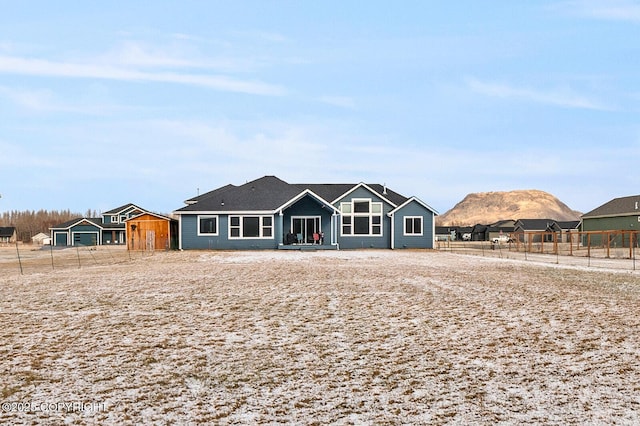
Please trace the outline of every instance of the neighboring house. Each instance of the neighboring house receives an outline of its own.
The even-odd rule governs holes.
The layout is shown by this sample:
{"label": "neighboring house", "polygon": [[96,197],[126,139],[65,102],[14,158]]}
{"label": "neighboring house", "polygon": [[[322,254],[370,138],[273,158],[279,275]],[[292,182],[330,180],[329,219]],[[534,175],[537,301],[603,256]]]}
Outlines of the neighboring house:
{"label": "neighboring house", "polygon": [[487,239],[492,242],[494,238],[499,238],[505,236],[510,240],[515,228],[515,220],[502,220],[487,226],[486,233]]}
{"label": "neighboring house", "polygon": [[461,227],[455,226],[435,226],[436,241],[455,241],[459,239],[459,228]]}
{"label": "neighboring house", "polygon": [[516,240],[524,243],[535,242],[543,242],[543,237],[545,242],[553,242],[553,233],[560,233],[562,230],[556,221],[552,219],[520,219],[515,222],[514,229],[514,235]]}
{"label": "neighboring house", "polygon": [[274,176],[266,176],[239,186],[227,185],[185,201],[187,205],[173,212],[179,217],[179,249],[262,249],[315,247],[332,249],[347,248],[433,248],[435,236],[435,221],[436,211],[416,197],[406,197],[378,184],[290,184]]}
{"label": "neighboring house", "polygon": [[561,236],[559,241],[564,243],[569,242],[577,242],[580,229],[581,221],[558,221],[556,222],[559,227],[561,231]]}
{"label": "neighboring house", "polygon": [[0,227],[0,244],[8,244],[15,243],[17,239],[16,227]]}
{"label": "neighboring house", "polygon": [[[615,198],[589,212],[582,215],[582,231],[586,232],[599,231],[640,231],[640,195],[634,195],[625,197]],[[590,238],[590,244],[601,244],[601,235],[595,232]]]}
{"label": "neighboring house", "polygon": [[487,225],[481,224],[477,224],[472,227],[471,232],[471,241],[488,241],[488,230],[489,226]]}
{"label": "neighboring house", "polygon": [[127,240],[127,246],[129,250],[165,250],[177,248],[178,238],[178,221],[162,215],[146,212],[125,220]]}
{"label": "neighboring house", "polygon": [[40,232],[31,238],[32,239],[32,243],[38,245],[49,245],[51,244],[51,240],[50,236],[44,233]]}
{"label": "neighboring house", "polygon": [[51,240],[54,246],[74,246],[78,245],[89,246],[111,244],[126,244],[126,228],[125,221],[130,218],[147,212],[134,204],[130,203],[109,211],[102,214],[101,218],[79,218],[68,221],[50,228],[51,232]]}

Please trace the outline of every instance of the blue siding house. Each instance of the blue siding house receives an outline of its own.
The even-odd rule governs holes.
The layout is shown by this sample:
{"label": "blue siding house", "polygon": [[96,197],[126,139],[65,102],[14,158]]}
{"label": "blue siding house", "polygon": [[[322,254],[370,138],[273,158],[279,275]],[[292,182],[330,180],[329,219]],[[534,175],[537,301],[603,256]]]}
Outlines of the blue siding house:
{"label": "blue siding house", "polygon": [[125,220],[148,212],[133,204],[130,203],[103,213],[101,217],[97,218],[82,218],[74,219],[50,228],[52,245],[57,246],[92,246],[110,244],[126,244],[126,227]]}
{"label": "blue siding house", "polygon": [[378,184],[290,184],[274,176],[266,176],[239,186],[229,184],[185,201],[186,205],[174,212],[179,218],[179,249],[287,249],[314,246],[319,249],[358,248],[433,248],[436,211],[416,197],[408,198]]}

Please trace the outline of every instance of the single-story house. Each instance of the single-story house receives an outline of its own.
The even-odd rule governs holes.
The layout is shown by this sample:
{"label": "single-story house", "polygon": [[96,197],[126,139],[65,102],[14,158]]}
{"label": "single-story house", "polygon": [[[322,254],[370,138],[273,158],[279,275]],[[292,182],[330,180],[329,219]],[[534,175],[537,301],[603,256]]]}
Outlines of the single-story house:
{"label": "single-story house", "polygon": [[8,244],[15,243],[17,239],[16,227],[9,226],[11,227],[0,227],[0,244]]}
{"label": "single-story house", "polygon": [[[602,234],[594,231],[640,231],[640,195],[634,195],[613,199],[587,213],[583,214],[581,226],[583,232],[593,232],[590,238],[590,244],[600,244],[606,242],[602,240]],[[621,245],[628,245],[628,241],[624,242],[620,241]],[[583,243],[586,244],[586,233],[584,239]]]}
{"label": "single-story house", "polygon": [[561,233],[562,230],[556,221],[552,219],[520,219],[515,222],[513,235],[516,240],[524,243],[533,242],[544,242],[551,242],[554,240],[553,233]]}
{"label": "single-story house", "polygon": [[472,227],[471,232],[471,241],[488,241],[489,237],[488,230],[489,226],[484,224],[477,224]]}
{"label": "single-story house", "polygon": [[290,184],[274,176],[265,176],[238,186],[229,184],[185,201],[186,205],[173,212],[179,219],[179,249],[274,249],[301,248],[314,246],[319,249],[356,248],[433,248],[435,236],[435,216],[439,213],[416,197],[407,197],[379,184]]}
{"label": "single-story house", "polygon": [[127,240],[127,246],[129,250],[167,250],[177,248],[178,238],[178,220],[166,216],[150,212],[146,212],[135,216],[125,219]]}
{"label": "single-story house", "polygon": [[459,226],[435,226],[436,241],[455,241],[459,239]]}
{"label": "single-story house", "polygon": [[88,246],[114,244],[126,244],[126,228],[125,221],[130,218],[147,212],[134,204],[129,203],[123,206],[104,212],[100,218],[79,218],[68,221],[50,228],[51,234],[51,240],[54,246],[74,246],[79,245]]}
{"label": "single-story house", "polygon": [[568,242],[572,242],[577,243],[581,224],[582,221],[576,220],[574,221],[558,221],[556,222],[559,227],[561,231],[561,236],[559,241],[564,243]]}
{"label": "single-story house", "polygon": [[41,232],[30,238],[32,239],[32,243],[38,245],[50,245],[51,243],[51,239],[49,235],[42,232]]}
{"label": "single-story house", "polygon": [[515,229],[515,220],[502,220],[489,225],[488,224],[486,231],[487,238],[490,242],[495,238],[499,238],[505,236],[510,239]]}

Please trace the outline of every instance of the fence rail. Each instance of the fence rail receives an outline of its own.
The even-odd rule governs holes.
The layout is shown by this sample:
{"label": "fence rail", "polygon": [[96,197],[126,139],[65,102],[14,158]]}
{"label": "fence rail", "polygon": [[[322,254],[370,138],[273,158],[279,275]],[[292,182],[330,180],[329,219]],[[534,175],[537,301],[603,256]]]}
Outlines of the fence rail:
{"label": "fence rail", "polygon": [[440,250],[491,257],[533,260],[541,262],[589,267],[636,270],[636,262],[639,248],[638,231],[596,231],[574,232],[562,234],[551,232],[529,232],[513,234],[509,242],[494,243],[490,241],[436,241],[436,248]]}
{"label": "fence rail", "polygon": [[133,261],[145,257],[153,256],[154,252],[147,250],[128,250],[125,245],[77,246],[60,248],[49,246],[35,246],[17,243],[10,246],[0,248],[0,273],[4,275],[19,274],[46,273],[54,270],[79,268],[98,265],[111,265]]}

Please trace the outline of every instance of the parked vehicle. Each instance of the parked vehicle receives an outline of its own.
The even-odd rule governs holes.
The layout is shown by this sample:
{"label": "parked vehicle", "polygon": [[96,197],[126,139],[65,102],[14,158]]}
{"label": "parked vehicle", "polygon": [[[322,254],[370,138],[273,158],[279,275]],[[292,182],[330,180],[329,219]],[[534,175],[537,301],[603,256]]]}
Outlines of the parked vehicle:
{"label": "parked vehicle", "polygon": [[508,243],[513,242],[513,239],[511,238],[507,235],[501,235],[497,237],[495,237],[492,239],[492,243],[497,244],[504,243]]}

